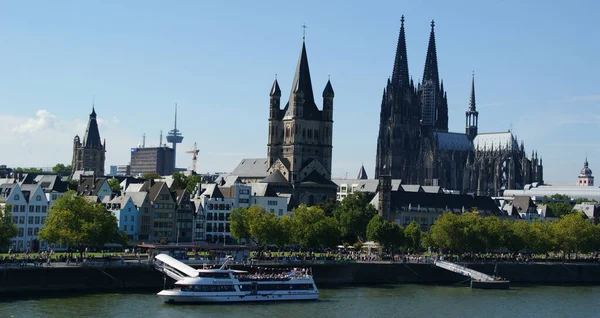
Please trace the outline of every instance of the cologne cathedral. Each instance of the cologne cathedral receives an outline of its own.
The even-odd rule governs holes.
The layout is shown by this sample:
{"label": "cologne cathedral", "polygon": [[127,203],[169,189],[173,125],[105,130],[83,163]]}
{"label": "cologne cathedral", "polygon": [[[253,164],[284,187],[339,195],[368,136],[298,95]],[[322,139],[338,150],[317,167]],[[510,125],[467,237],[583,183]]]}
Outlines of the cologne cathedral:
{"label": "cologne cathedral", "polygon": [[403,184],[418,184],[428,186],[437,186],[462,193],[498,196],[506,189],[519,189],[534,182],[543,183],[543,168],[541,156],[538,160],[537,152],[532,152],[530,158],[526,154],[523,142],[519,143],[515,135],[511,131],[492,133],[478,133],[478,113],[476,109],[474,77],[471,86],[470,102],[465,114],[465,133],[448,132],[448,98],[438,72],[437,56],[433,20],[432,24],[422,80],[416,84],[409,75],[404,24],[404,16],[402,16],[399,36],[392,75],[387,81],[382,98],[376,160],[376,177],[389,176],[394,179],[401,179]]}

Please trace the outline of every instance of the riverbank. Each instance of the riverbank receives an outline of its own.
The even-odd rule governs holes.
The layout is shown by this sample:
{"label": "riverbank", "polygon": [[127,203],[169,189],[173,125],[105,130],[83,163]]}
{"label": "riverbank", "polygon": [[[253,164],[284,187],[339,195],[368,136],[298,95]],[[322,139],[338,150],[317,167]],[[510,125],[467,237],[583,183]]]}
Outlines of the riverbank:
{"label": "riverbank", "polygon": [[[0,268],[0,295],[7,296],[29,295],[34,293],[42,296],[60,292],[119,292],[139,290],[160,291],[165,286],[174,283],[170,278],[165,279],[164,275],[147,264],[126,263],[122,265],[105,266],[31,267],[22,268],[16,267]],[[335,286],[369,284],[420,284],[453,285],[464,283],[468,278],[437,267],[431,264],[418,263],[343,263],[341,264],[305,264],[304,267],[311,267],[314,275],[315,282],[319,285]],[[600,264],[527,263],[507,263],[497,265],[498,274],[511,281],[511,284],[546,285],[600,285]],[[252,272],[263,271],[282,271],[295,265],[283,265],[251,266],[236,265],[232,267]],[[490,274],[494,273],[495,264],[473,264],[464,264],[478,271]]]}

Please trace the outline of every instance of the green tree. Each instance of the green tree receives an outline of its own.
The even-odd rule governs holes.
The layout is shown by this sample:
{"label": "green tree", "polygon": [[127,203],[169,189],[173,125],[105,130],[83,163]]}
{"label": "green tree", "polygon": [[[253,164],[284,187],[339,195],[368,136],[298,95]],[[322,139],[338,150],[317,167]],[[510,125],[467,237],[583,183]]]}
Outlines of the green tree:
{"label": "green tree", "polygon": [[326,216],[333,216],[334,214],[335,209],[339,207],[341,202],[333,198],[328,198],[328,199],[318,204],[317,207],[321,208],[324,212]]}
{"label": "green tree", "polygon": [[575,252],[591,252],[594,247],[596,238],[595,237],[596,233],[594,225],[584,218],[584,214],[580,212],[564,215],[560,221],[554,223],[554,233],[557,238],[557,249],[561,250],[563,253],[568,254]]}
{"label": "green tree", "polygon": [[423,233],[420,226],[414,221],[407,225],[404,229],[405,242],[408,248],[414,251],[418,251],[420,248],[422,243],[421,241]]}
{"label": "green tree", "polygon": [[201,180],[201,176],[197,174],[193,174],[189,176],[187,176],[180,172],[175,172],[171,175],[174,181],[173,186],[177,189],[186,189],[188,193],[193,193],[197,185]]}
{"label": "green tree", "polygon": [[354,192],[343,199],[341,203],[335,208],[334,213],[335,218],[339,224],[344,241],[346,241],[352,244],[358,240],[364,240],[367,226],[370,221],[377,212],[366,196],[363,192]]}
{"label": "green tree", "polygon": [[453,251],[463,251],[467,245],[464,237],[464,233],[460,216],[449,212],[445,212],[439,217],[435,221],[430,229],[430,233],[428,238],[429,244],[433,247],[441,249],[449,249]]}
{"label": "green tree", "polygon": [[121,189],[119,180],[115,178],[112,178],[108,180],[109,185],[111,189],[114,193],[118,193]]}
{"label": "green tree", "polygon": [[72,171],[72,165],[66,165],[59,163],[52,168],[52,172],[60,176],[67,176],[71,175]]}
{"label": "green tree", "polygon": [[50,243],[55,243],[68,244],[69,248],[76,247],[82,252],[85,247],[103,247],[105,243],[117,243],[126,244],[125,238],[118,229],[116,218],[106,210],[102,204],[89,202],[82,197],[76,196],[74,191],[69,191],[64,195],[59,197],[52,206],[44,223],[44,228],[39,231],[39,238],[45,240]]}
{"label": "green tree", "polygon": [[385,249],[391,250],[395,247],[401,246],[404,241],[404,233],[402,228],[394,222],[391,222],[386,220],[382,220],[379,215],[374,215],[370,221],[367,226],[367,239],[379,242]]}
{"label": "green tree", "polygon": [[21,173],[40,173],[44,172],[40,169],[36,168],[23,168],[19,167],[13,170],[15,171],[12,172]]}
{"label": "green tree", "polygon": [[144,179],[162,179],[163,177],[158,174],[159,173],[153,172],[147,172],[143,174],[142,174],[141,178]]}
{"label": "green tree", "polygon": [[0,249],[4,249],[10,246],[11,241],[10,239],[16,236],[18,232],[18,228],[13,222],[12,216],[9,210],[11,209],[10,205],[0,205]]}
{"label": "green tree", "polygon": [[303,204],[293,210],[293,214],[291,226],[292,241],[303,248],[335,247],[339,244],[341,235],[338,223],[334,218],[326,216],[323,210],[315,206],[308,207]]}
{"label": "green tree", "polygon": [[266,245],[283,241],[279,221],[276,216],[265,209],[260,205],[253,205],[248,208],[238,208],[233,210],[230,216],[231,232],[234,237],[239,240],[244,239],[248,242],[253,241],[257,246],[262,247]]}

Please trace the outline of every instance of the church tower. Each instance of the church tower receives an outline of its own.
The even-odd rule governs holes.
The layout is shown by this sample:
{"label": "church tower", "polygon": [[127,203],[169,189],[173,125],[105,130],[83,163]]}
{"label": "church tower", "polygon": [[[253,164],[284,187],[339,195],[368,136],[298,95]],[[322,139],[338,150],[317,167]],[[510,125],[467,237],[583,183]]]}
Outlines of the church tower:
{"label": "church tower", "polygon": [[474,140],[477,134],[478,126],[478,113],[476,109],[475,93],[474,80],[474,73],[473,75],[469,106],[466,112],[466,134],[470,141]]}
{"label": "church tower", "polygon": [[[330,197],[335,198],[337,186],[331,180],[332,155],[333,111],[334,90],[331,83],[328,79],[322,94],[323,102],[322,111],[318,108],[314,98],[305,42],[303,41],[301,51],[291,89],[288,102],[284,108],[280,109],[281,91],[277,80],[273,83],[270,93],[269,122],[269,135],[267,149],[267,177],[262,181],[266,183],[277,181],[280,185],[283,179],[291,186],[297,203],[304,203],[310,206],[325,200]],[[278,177],[271,177],[275,173]]]}
{"label": "church tower", "polygon": [[590,169],[589,169],[587,157],[586,158],[584,163],[584,167],[581,171],[578,177],[578,181],[577,185],[580,186],[594,186],[594,178],[592,174],[592,170]]}
{"label": "church tower", "polygon": [[431,29],[424,70],[420,92],[421,104],[421,124],[427,131],[429,127],[434,131],[448,132],[448,114],[447,95],[443,88],[443,82],[440,84],[438,69],[436,44],[435,41],[435,23],[432,19],[431,25]]}
{"label": "church tower", "polygon": [[102,143],[99,132],[95,109],[94,106],[90,115],[83,141],[80,141],[79,136],[75,136],[73,144],[73,160],[72,162],[73,172],[78,171],[93,171],[96,175],[100,176],[104,175],[106,145],[106,141]]}

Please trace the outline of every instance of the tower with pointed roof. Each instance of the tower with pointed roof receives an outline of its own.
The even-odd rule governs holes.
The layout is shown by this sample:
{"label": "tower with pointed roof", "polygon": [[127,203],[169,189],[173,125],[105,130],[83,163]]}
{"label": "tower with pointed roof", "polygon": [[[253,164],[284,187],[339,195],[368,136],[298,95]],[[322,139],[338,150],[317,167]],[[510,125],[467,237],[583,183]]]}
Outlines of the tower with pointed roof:
{"label": "tower with pointed roof", "polygon": [[331,181],[333,119],[333,108],[334,90],[328,79],[322,94],[323,102],[322,110],[317,107],[314,97],[306,49],[306,44],[304,40],[303,42],[287,104],[282,109],[280,105],[281,91],[276,78],[270,90],[269,125],[267,152],[267,176],[274,173],[281,174],[290,184],[296,203],[304,203],[308,205],[316,204],[330,197],[335,198],[337,186]]}
{"label": "tower with pointed roof", "polygon": [[380,121],[377,145],[375,178],[389,177],[398,180],[403,184],[417,184],[425,186],[437,186],[466,193],[475,193],[481,195],[500,195],[504,189],[522,188],[527,184],[535,182],[543,183],[543,170],[542,161],[534,153],[530,160],[526,155],[523,145],[519,148],[517,140],[512,131],[492,133],[480,133],[478,125],[478,112],[476,108],[474,77],[472,78],[469,105],[465,114],[465,133],[448,132],[448,101],[444,86],[439,74],[434,21],[432,21],[422,78],[416,88],[409,74],[404,19],[402,15],[391,79],[388,78],[383,91],[380,113]]}
{"label": "tower with pointed roof", "polygon": [[104,175],[106,145],[106,141],[102,142],[99,132],[95,107],[93,107],[89,117],[89,119],[83,140],[82,141],[78,135],[74,137],[72,162],[73,172],[78,171],[91,171],[96,175],[100,176]]}
{"label": "tower with pointed roof", "polygon": [[584,166],[579,175],[577,185],[580,186],[594,186],[594,178],[592,174],[592,170],[590,169],[589,168],[587,157],[586,157],[584,162]]}
{"label": "tower with pointed roof", "polygon": [[468,109],[466,112],[466,125],[465,132],[471,142],[474,140],[477,134],[478,124],[478,113],[476,109],[475,93],[474,78],[474,74],[473,74],[471,90],[469,105]]}

